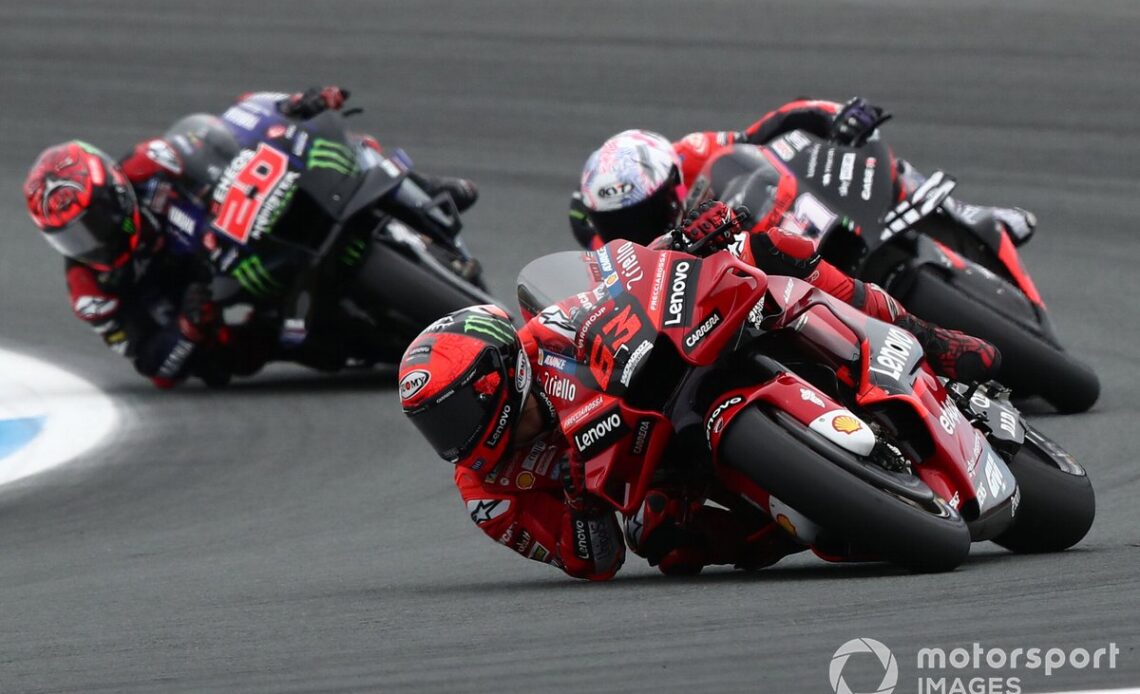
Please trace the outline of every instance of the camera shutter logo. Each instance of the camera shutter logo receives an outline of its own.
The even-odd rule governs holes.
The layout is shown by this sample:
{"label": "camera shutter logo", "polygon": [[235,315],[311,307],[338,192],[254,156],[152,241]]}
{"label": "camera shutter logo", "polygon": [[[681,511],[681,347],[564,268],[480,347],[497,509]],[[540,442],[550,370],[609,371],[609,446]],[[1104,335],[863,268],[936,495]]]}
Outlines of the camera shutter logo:
{"label": "camera shutter logo", "polygon": [[[857,638],[849,641],[840,646],[834,654],[832,658],[829,670],[829,678],[833,691],[837,694],[892,694],[898,680],[898,668],[896,659],[888,647],[875,639],[867,638]],[[866,692],[853,692],[842,676],[842,672],[850,656],[864,653],[876,656],[885,671],[877,690]]]}

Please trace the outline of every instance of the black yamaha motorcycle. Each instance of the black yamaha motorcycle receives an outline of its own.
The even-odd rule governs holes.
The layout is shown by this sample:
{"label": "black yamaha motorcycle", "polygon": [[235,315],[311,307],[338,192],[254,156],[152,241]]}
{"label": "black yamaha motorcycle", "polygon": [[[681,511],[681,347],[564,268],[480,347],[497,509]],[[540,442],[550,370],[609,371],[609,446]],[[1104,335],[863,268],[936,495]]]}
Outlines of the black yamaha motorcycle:
{"label": "black yamaha motorcycle", "polygon": [[211,294],[224,309],[227,325],[238,330],[255,325],[279,338],[271,358],[332,369],[348,364],[396,363],[409,342],[436,318],[471,304],[499,303],[487,293],[478,261],[469,254],[460,234],[462,226],[454,201],[445,191],[431,196],[413,171],[411,160],[399,149],[382,154],[348,131],[344,114],[330,110],[305,121],[286,117],[271,106],[245,102],[220,117],[192,115],[176,123],[164,138],[180,151],[185,193],[172,203],[167,220],[167,238],[174,252],[204,257],[213,271]]}

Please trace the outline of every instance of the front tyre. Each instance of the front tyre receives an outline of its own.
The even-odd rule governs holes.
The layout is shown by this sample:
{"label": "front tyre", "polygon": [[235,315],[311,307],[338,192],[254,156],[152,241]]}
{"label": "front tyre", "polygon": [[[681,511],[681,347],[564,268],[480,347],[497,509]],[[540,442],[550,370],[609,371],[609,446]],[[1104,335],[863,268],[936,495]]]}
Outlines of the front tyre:
{"label": "front tyre", "polygon": [[1038,553],[1062,551],[1071,547],[1084,538],[1091,527],[1095,516],[1095,495],[1090,481],[1084,471],[1069,460],[1056,461],[1058,454],[1067,458],[1066,454],[1034,430],[1027,427],[1027,436],[1024,444],[1008,466],[1018,482],[1020,498],[1012,527],[993,541],[997,544],[1018,553]]}
{"label": "front tyre", "polygon": [[[783,418],[778,422],[757,408],[748,408],[737,415],[722,439],[719,453],[722,463],[746,475],[757,484],[828,531],[837,533],[856,544],[914,572],[940,572],[953,570],[968,557],[971,540],[968,528],[958,513],[938,499],[934,508],[928,508],[874,486],[850,473],[830,458],[834,456],[847,456],[857,465],[860,458],[823,440],[819,435],[790,418]],[[804,443],[818,439],[819,446]]]}

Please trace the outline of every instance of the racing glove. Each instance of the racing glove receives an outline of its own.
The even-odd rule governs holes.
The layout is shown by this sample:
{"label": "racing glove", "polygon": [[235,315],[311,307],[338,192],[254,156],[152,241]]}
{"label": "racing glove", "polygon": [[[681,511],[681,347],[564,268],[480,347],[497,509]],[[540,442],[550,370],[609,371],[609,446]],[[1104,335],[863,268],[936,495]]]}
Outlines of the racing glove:
{"label": "racing glove", "polygon": [[726,248],[731,243],[733,235],[741,231],[740,221],[732,208],[720,201],[710,200],[691,210],[682,222],[680,233],[686,243],[688,251],[704,255]]}
{"label": "racing glove", "polygon": [[891,114],[885,112],[882,108],[872,105],[861,97],[854,97],[845,103],[833,119],[830,135],[832,140],[844,145],[859,146],[866,142],[875,131],[877,127],[891,118]]}
{"label": "racing glove", "polygon": [[311,87],[303,92],[294,94],[279,105],[279,109],[284,115],[305,119],[311,118],[326,110],[339,110],[350,95],[349,91],[336,86],[327,86],[322,88]]}
{"label": "racing glove", "polygon": [[625,546],[622,540],[622,533],[611,507],[603,501],[585,492],[585,463],[571,458],[564,467],[563,476],[565,499],[569,511],[565,517],[561,542],[564,548],[561,552],[565,570],[571,575],[592,580],[607,580],[613,576],[624,562]]}
{"label": "racing glove", "polygon": [[203,344],[212,342],[217,333],[219,316],[208,285],[204,283],[197,282],[189,285],[184,293],[179,314],[177,320],[180,332],[188,340],[196,344]]}

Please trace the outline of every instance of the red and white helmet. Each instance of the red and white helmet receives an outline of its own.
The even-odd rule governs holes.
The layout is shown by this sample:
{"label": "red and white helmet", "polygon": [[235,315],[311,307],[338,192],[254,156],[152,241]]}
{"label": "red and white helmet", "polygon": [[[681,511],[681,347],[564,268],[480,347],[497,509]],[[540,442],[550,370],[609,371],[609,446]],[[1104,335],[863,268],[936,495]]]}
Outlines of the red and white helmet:
{"label": "red and white helmet", "polygon": [[137,241],[141,223],[140,210],[131,184],[115,161],[97,148],[79,141],[72,141],[48,148],[37,159],[26,178],[23,190],[31,219],[42,230],[47,241],[63,255],[101,270],[109,270],[122,264],[129,256],[129,250]]}
{"label": "red and white helmet", "polygon": [[580,191],[591,221],[605,242],[620,238],[647,244],[679,221],[682,209],[680,190],[680,160],[671,143],[659,133],[643,130],[626,130],[608,139],[588,158],[582,171]]}
{"label": "red and white helmet", "polygon": [[400,362],[399,391],[404,412],[443,459],[478,471],[489,461],[497,461],[508,450],[532,385],[532,368],[508,314],[496,305],[482,305],[459,310],[441,318],[424,330],[409,346]]}

